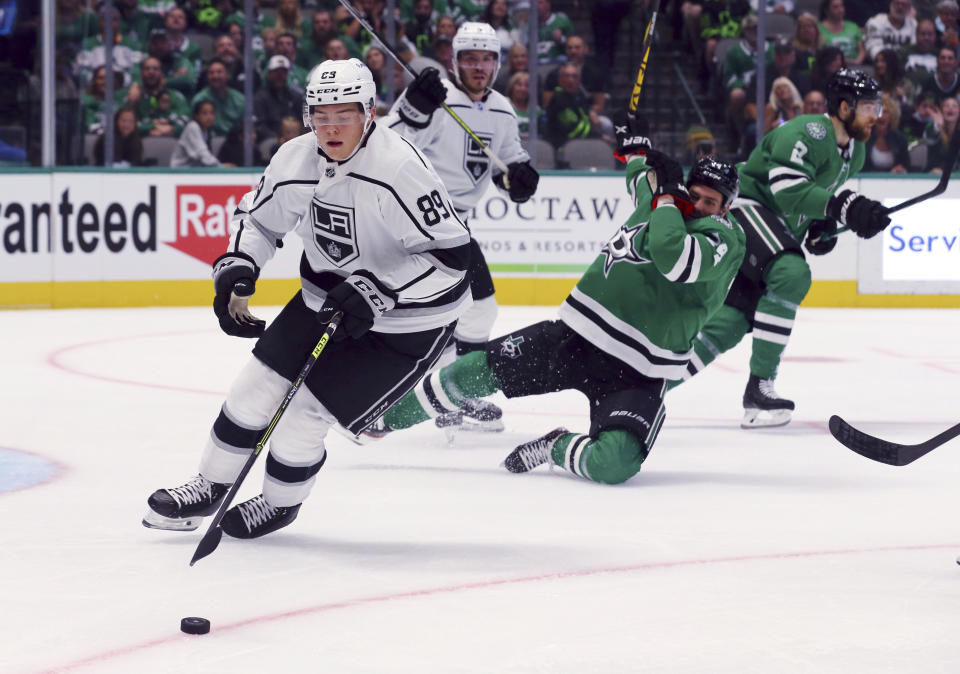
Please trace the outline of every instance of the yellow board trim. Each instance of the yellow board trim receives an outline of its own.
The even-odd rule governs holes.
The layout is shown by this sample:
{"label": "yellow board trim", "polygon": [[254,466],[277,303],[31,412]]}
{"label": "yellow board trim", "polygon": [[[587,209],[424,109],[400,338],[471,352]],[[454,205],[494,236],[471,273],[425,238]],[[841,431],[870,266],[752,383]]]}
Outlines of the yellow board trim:
{"label": "yellow board trim", "polygon": [[[201,306],[211,304],[213,295],[212,282],[207,280],[133,281],[0,283],[0,309],[180,306]],[[960,295],[880,294],[865,295],[857,293],[857,281],[815,281],[802,305],[811,307],[912,308],[960,308]],[[503,305],[524,305],[559,306],[577,281],[571,278],[535,278],[497,277],[495,281],[498,302]],[[254,305],[283,305],[299,290],[299,279],[263,279],[258,282]]]}

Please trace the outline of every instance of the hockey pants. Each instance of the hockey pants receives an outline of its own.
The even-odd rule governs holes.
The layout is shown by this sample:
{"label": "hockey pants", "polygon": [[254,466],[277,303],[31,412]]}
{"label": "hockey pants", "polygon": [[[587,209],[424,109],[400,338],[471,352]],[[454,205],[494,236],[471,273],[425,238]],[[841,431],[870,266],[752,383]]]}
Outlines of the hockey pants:
{"label": "hockey pants", "polygon": [[[737,345],[747,332],[753,331],[750,373],[764,379],[775,379],[781,358],[791,335],[798,307],[809,290],[811,282],[811,273],[808,263],[799,255],[788,253],[773,259],[764,271],[764,291],[757,304],[751,320],[742,309],[725,304],[712,316],[701,330],[694,342],[695,355],[688,367],[686,379],[696,374],[723,353]],[[679,382],[670,382],[671,388]]]}

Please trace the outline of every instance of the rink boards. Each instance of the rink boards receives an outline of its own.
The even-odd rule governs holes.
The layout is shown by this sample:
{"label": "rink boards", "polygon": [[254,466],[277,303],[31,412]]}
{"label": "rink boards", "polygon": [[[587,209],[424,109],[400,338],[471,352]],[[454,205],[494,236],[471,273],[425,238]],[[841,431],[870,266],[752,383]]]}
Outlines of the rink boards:
{"label": "rink boards", "polygon": [[[206,305],[211,301],[210,263],[227,248],[232,214],[240,198],[258,182],[260,174],[239,169],[183,172],[171,170],[22,170],[0,173],[4,188],[0,193],[0,307],[109,307]],[[493,186],[469,218],[470,228],[486,253],[501,304],[558,305],[604,244],[633,211],[621,173],[548,172],[544,172],[536,197],[524,204],[514,204]],[[806,306],[915,307],[960,306],[960,187],[954,181],[943,196],[897,213],[885,233],[866,242],[846,233],[830,255],[809,258],[814,281]],[[287,236],[275,259],[264,269],[257,288],[257,304],[283,304],[299,286],[295,276],[302,250],[299,237]],[[932,189],[935,177],[913,175],[907,178],[874,175],[849,181],[847,186],[890,205]]]}

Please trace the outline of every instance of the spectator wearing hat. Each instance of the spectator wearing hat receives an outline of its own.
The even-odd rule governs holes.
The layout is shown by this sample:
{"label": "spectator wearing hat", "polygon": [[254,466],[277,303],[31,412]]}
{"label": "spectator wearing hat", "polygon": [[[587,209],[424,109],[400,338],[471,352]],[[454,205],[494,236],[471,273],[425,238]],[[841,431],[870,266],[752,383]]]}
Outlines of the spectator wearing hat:
{"label": "spectator wearing hat", "polygon": [[702,157],[716,155],[716,141],[712,133],[707,127],[699,125],[695,125],[688,128],[685,138],[686,153],[684,156],[684,164],[692,166],[698,163]]}
{"label": "spectator wearing hat", "polygon": [[[197,81],[197,76],[194,63],[179,52],[174,51],[167,32],[165,28],[156,28],[151,31],[148,44],[148,54],[160,62],[163,75],[166,83],[166,87],[178,91],[185,97],[192,97],[196,91]],[[137,72],[132,77],[137,81]]]}
{"label": "spectator wearing hat", "polygon": [[161,62],[155,57],[149,56],[140,63],[139,75],[124,93],[125,103],[133,108],[138,118],[138,130],[141,135],[160,136],[179,136],[189,119],[189,104],[183,94],[174,89],[170,89],[162,71]]}
{"label": "spectator wearing hat", "polygon": [[866,38],[865,47],[871,62],[880,51],[886,48],[905,50],[915,43],[917,21],[912,15],[912,0],[890,0],[888,12],[877,14],[868,20],[865,27]]}
{"label": "spectator wearing hat", "polygon": [[291,66],[288,57],[277,54],[269,59],[265,78],[266,84],[254,97],[254,113],[256,122],[255,126],[258,137],[262,139],[277,137],[280,133],[280,124],[285,117],[298,116],[302,115],[303,97],[298,91],[289,86],[287,81]]}
{"label": "spectator wearing hat", "polygon": [[216,112],[214,124],[211,128],[214,135],[219,136],[225,136],[238,121],[242,121],[244,112],[244,95],[235,89],[228,86],[229,73],[226,64],[220,59],[215,57],[208,62],[205,74],[207,85],[198,92],[191,101],[191,108],[195,107],[198,102],[206,100],[213,102]]}
{"label": "spectator wearing hat", "polygon": [[288,77],[288,85],[299,91],[302,95],[305,91],[309,73],[307,69],[297,65],[297,53],[298,38],[293,34],[286,32],[277,35],[275,46],[275,54],[285,56],[290,63],[290,71]]}
{"label": "spectator wearing hat", "polygon": [[807,66],[808,58],[798,58],[798,52],[792,42],[788,39],[782,39],[775,43],[772,66],[765,71],[765,89],[768,93],[772,91],[774,80],[783,77],[789,79],[798,91],[801,97],[807,93],[811,88],[810,72]]}

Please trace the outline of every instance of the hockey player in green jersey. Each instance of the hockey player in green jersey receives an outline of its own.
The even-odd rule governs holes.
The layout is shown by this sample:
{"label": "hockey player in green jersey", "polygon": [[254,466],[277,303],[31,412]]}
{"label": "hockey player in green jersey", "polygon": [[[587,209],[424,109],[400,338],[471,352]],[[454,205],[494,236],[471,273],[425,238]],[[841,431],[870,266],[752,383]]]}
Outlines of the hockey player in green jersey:
{"label": "hockey player in green jersey", "polygon": [[735,166],[709,157],[699,160],[685,185],[679,163],[651,149],[649,141],[623,124],[618,130],[618,156],[627,161],[627,185],[636,209],[605,246],[560,308],[560,320],[539,322],[488,342],[484,351],[476,351],[429,375],[383,416],[383,431],[405,428],[462,407],[468,399],[491,395],[500,389],[509,398],[573,389],[585,393],[590,403],[591,428],[587,434],[559,428],[514,449],[503,464],[512,472],[525,472],[547,462],[599,483],[621,483],[636,474],[652,447],[665,416],[663,401],[667,380],[682,374],[692,353],[692,341],[709,316],[720,307],[742,259],[746,240],[740,226],[724,217],[739,189]]}
{"label": "hockey player in green jersey", "polygon": [[860,237],[869,238],[883,230],[890,221],[882,204],[842,187],[846,181],[864,167],[865,143],[882,109],[878,82],[860,72],[843,68],[833,75],[826,85],[828,115],[801,115],[768,133],[740,168],[741,191],[731,210],[746,232],[747,253],[724,305],[702,329],[694,344],[695,354],[688,365],[684,380],[697,373],[722,353],[734,347],[752,329],[753,335],[750,375],[743,397],[744,415],[742,428],[788,424],[795,404],[776,395],[773,385],[781,358],[790,336],[797,311],[811,284],[811,273],[800,245],[806,236],[805,248],[813,255],[823,255],[834,249],[838,225],[848,227]]}

